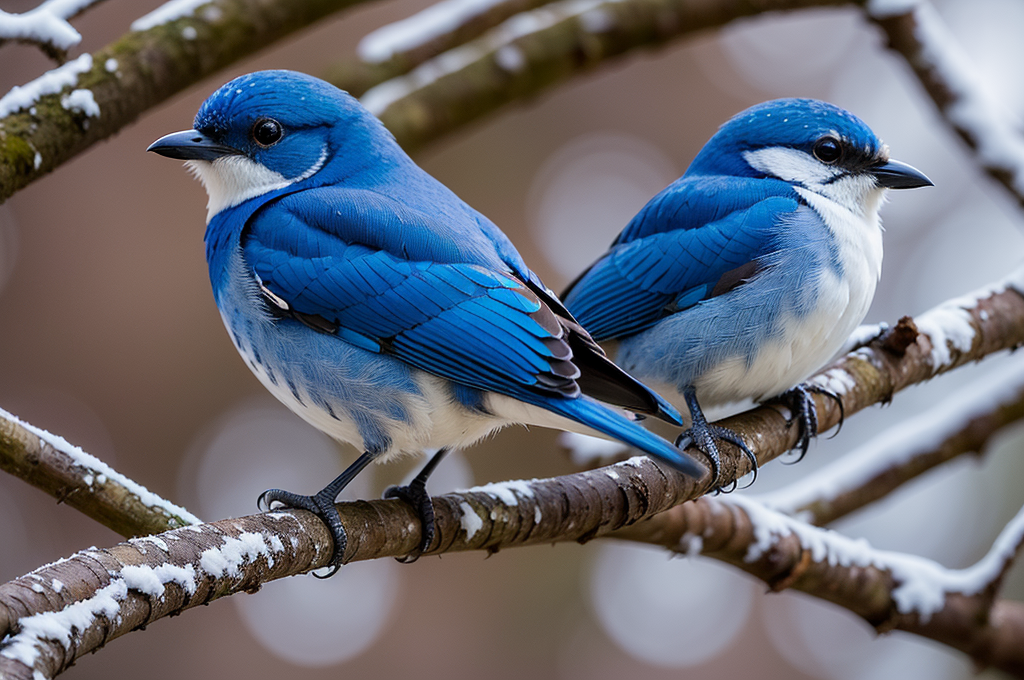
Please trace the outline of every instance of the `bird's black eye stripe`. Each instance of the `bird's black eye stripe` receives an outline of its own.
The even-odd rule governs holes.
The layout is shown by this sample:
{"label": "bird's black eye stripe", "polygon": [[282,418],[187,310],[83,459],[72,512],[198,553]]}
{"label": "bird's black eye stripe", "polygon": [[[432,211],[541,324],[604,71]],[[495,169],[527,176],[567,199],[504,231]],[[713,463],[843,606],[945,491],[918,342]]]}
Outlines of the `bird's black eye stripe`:
{"label": "bird's black eye stripe", "polygon": [[841,142],[833,136],[825,136],[816,141],[813,148],[813,155],[821,162],[829,165],[838,163],[841,159],[843,155],[843,148]]}
{"label": "bird's black eye stripe", "polygon": [[265,148],[276,144],[283,137],[283,128],[279,122],[271,118],[261,118],[254,123],[251,133],[252,138],[256,143]]}

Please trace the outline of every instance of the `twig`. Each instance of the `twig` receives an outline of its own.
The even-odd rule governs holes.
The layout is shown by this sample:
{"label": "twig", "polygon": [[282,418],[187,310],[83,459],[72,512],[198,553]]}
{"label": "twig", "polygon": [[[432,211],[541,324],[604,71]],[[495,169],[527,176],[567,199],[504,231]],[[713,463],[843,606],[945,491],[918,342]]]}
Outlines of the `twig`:
{"label": "twig", "polygon": [[890,47],[904,57],[915,73],[945,119],[974,152],[983,169],[1002,184],[1020,203],[1024,203],[1024,142],[1019,121],[1013,119],[1005,107],[991,97],[982,87],[980,74],[953,36],[933,6],[924,0],[907,4],[899,3],[895,9],[889,10],[884,3],[868,3],[868,14],[886,33]]}
{"label": "twig", "polygon": [[364,37],[357,47],[357,58],[336,63],[327,69],[324,78],[355,96],[360,96],[370,88],[387,80],[404,74],[425,61],[475,38],[514,15],[552,2],[552,0],[442,0],[422,11],[376,30]]}
{"label": "twig", "polygon": [[12,14],[0,10],[0,48],[7,40],[35,44],[54,60],[63,62],[69,49],[81,42],[81,35],[69,24],[70,20],[101,0],[47,0],[30,11],[19,14]]}
{"label": "twig", "polygon": [[20,478],[126,537],[141,536],[202,522],[185,509],[165,500],[63,439],[26,423],[0,408],[0,469]]}
{"label": "twig", "polygon": [[218,0],[206,4],[190,0],[175,0],[133,24],[133,30],[105,48],[75,60],[79,68],[54,89],[23,88],[16,105],[0,103],[0,201],[135,120],[143,112],[226,65],[332,13],[365,0]]}

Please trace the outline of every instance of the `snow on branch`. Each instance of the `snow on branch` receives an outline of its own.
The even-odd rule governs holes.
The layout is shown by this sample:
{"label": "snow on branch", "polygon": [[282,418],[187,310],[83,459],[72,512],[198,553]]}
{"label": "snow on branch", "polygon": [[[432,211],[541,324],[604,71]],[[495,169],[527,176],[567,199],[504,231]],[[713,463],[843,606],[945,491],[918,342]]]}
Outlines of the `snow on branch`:
{"label": "snow on branch", "polygon": [[27,12],[15,14],[0,10],[0,45],[7,40],[36,44],[52,57],[62,61],[67,51],[81,41],[81,35],[67,22],[100,0],[47,0],[39,6]]}
{"label": "snow on branch", "polygon": [[325,78],[357,97],[375,85],[406,73],[427,60],[477,37],[516,14],[550,3],[553,0],[442,0],[418,13],[382,27],[365,36],[357,46],[357,58],[336,63],[326,71]]}
{"label": "snow on branch", "polygon": [[615,537],[657,544],[687,555],[699,553],[731,564],[766,582],[773,590],[796,589],[835,603],[859,615],[882,632],[896,628],[934,639],[969,654],[979,667],[993,666],[1024,678],[1024,608],[1019,603],[993,602],[1002,577],[1024,540],[1024,509],[1006,526],[986,556],[968,569],[948,569],[928,559],[901,553],[873,549],[863,540],[854,540],[830,530],[819,528],[771,509],[752,498],[738,494],[730,497],[703,498],[676,509],[672,525],[662,524],[653,532],[646,522],[620,531]]}
{"label": "snow on branch", "polygon": [[757,3],[699,2],[692,0],[563,0],[514,16],[476,39],[424,62],[405,75],[386,81],[366,92],[362,102],[382,120],[406,149],[414,149],[513,101],[524,99],[636,48],[650,47],[705,29],[722,26],[732,20],[762,12],[848,4],[837,0],[769,0]]}
{"label": "snow on branch", "polygon": [[135,120],[143,112],[229,64],[332,13],[365,0],[173,0],[133,24],[133,29],[115,42],[92,54],[87,54],[6,96],[0,116],[0,201]]}
{"label": "snow on branch", "polygon": [[1011,192],[1019,202],[1024,203],[1024,140],[1020,120],[1015,119],[1004,105],[994,99],[982,86],[980,74],[931,3],[922,0],[915,2],[869,2],[867,8],[868,15],[887,33],[890,47],[902,55],[914,71],[946,120],[974,151],[981,166]]}
{"label": "snow on branch", "polygon": [[0,468],[26,481],[126,537],[146,535],[202,522],[187,510],[163,499],[62,438],[24,422],[0,408]]}
{"label": "snow on branch", "polygon": [[771,509],[800,518],[817,525],[823,525],[885,496],[906,482],[942,463],[965,453],[981,453],[990,438],[1007,425],[1024,419],[1024,363],[1017,361],[1000,375],[977,381],[921,414],[885,431],[834,462],[777,491],[757,496],[758,501]]}

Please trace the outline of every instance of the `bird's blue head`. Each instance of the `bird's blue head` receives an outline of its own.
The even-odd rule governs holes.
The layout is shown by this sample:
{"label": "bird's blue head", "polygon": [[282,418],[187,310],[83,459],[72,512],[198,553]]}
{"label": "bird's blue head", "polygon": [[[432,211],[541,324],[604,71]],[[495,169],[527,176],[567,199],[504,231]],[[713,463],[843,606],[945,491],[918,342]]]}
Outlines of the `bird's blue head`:
{"label": "bird's blue head", "polygon": [[237,78],[222,86],[202,104],[194,120],[194,129],[165,136],[151,145],[149,150],[168,157],[186,160],[205,186],[210,198],[209,215],[265,193],[301,182],[313,185],[356,173],[376,159],[389,156],[395,142],[383,126],[350,95],[319,79],[292,71],[276,70],[252,73]]}
{"label": "bird's blue head", "polygon": [[774,178],[831,199],[847,207],[861,211],[865,204],[877,203],[886,188],[908,188],[932,185],[928,178],[910,166],[890,159],[888,149],[865,123],[851,113],[826,102],[809,99],[780,99],[759,104],[740,113],[725,123],[700,152],[687,171],[687,175],[720,175],[760,178]]}

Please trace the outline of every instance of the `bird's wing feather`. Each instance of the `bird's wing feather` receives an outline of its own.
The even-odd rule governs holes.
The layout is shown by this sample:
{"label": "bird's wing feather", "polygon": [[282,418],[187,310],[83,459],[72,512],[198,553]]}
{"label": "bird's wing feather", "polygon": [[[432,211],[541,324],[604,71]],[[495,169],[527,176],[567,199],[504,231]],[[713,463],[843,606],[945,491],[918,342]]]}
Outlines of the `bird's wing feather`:
{"label": "bird's wing feather", "polygon": [[596,340],[603,340],[627,336],[642,331],[666,316],[728,291],[755,273],[757,260],[770,252],[772,232],[780,217],[797,210],[798,202],[790,197],[770,196],[696,228],[668,230],[650,230],[648,235],[617,243],[610,251],[575,282],[565,296],[566,304]]}
{"label": "bird's wing feather", "polygon": [[[572,353],[602,352],[548,291],[497,258],[499,269],[490,268],[487,255],[473,255],[474,243],[459,243],[440,252],[430,250],[430,240],[417,238],[432,227],[429,216],[377,202],[378,208],[335,191],[312,204],[307,197],[288,198],[255,214],[241,239],[246,262],[266,289],[286,304],[289,312],[326,321],[316,327],[334,330],[340,337],[369,350],[389,353],[418,368],[477,389],[493,391],[534,403],[537,395],[574,397],[581,394],[580,373]],[[620,392],[642,391],[647,409],[658,410],[662,404],[634,380],[620,377]],[[386,229],[397,229],[397,238],[385,242],[379,234]],[[598,383],[615,383],[605,375]],[[358,213],[346,207],[357,203]]]}

